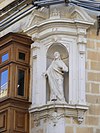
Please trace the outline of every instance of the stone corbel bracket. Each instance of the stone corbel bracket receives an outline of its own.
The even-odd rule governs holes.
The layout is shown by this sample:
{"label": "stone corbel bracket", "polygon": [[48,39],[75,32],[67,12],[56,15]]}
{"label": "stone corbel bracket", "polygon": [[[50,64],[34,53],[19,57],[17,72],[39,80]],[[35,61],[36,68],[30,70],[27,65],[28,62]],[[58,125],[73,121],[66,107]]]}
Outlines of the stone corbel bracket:
{"label": "stone corbel bracket", "polygon": [[[79,124],[81,124],[83,122],[85,113],[88,109],[88,106],[84,105],[85,106],[81,105],[74,105],[64,104],[60,104],[56,103],[55,105],[53,104],[48,104],[43,106],[35,107],[29,109],[30,114],[33,115],[34,122],[36,127],[40,125],[41,121],[41,120],[48,121],[53,121],[51,122],[55,125],[53,126],[56,126],[56,123],[60,120],[58,119],[69,117],[73,117],[71,118],[76,119]],[[55,111],[56,109],[56,113]]]}

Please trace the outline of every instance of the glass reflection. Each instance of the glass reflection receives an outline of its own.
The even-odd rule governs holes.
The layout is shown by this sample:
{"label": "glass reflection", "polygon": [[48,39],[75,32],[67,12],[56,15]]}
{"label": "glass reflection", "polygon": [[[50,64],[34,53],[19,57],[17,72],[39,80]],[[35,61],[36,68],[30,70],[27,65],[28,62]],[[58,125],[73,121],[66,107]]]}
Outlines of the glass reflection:
{"label": "glass reflection", "polygon": [[17,85],[18,89],[18,95],[23,96],[24,96],[24,83],[25,71],[21,70],[18,70],[18,87]]}
{"label": "glass reflection", "polygon": [[2,97],[6,95],[7,94],[8,82],[8,70],[4,70],[6,71],[1,72],[0,77],[0,97]]}
{"label": "glass reflection", "polygon": [[4,61],[8,60],[8,53],[4,54],[1,58],[2,62],[6,62]]}
{"label": "glass reflection", "polygon": [[19,52],[19,59],[21,60],[25,60],[25,53],[23,53]]}

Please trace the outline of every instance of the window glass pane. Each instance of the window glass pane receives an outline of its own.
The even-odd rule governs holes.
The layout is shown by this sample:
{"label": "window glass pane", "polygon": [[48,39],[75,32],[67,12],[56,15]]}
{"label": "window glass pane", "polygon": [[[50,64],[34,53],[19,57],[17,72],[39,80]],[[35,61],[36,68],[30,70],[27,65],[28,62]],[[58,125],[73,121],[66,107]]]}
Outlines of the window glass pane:
{"label": "window glass pane", "polygon": [[7,94],[8,82],[8,70],[6,70],[0,73],[0,97],[5,96]]}
{"label": "window glass pane", "polygon": [[25,60],[25,53],[23,53],[19,52],[19,59],[24,60]]}
{"label": "window glass pane", "polygon": [[8,61],[8,53],[4,54],[1,58],[2,62],[6,61],[7,59]]}
{"label": "window glass pane", "polygon": [[24,96],[24,83],[25,71],[21,70],[18,70],[18,87],[17,85],[18,89],[18,95],[23,96]]}

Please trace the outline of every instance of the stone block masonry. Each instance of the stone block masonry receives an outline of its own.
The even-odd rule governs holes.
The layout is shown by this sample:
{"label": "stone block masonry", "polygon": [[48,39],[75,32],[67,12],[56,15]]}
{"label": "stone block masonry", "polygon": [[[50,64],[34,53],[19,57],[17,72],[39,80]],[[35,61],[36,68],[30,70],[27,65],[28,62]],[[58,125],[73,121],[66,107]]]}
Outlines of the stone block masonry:
{"label": "stone block masonry", "polygon": [[96,29],[91,29],[90,27],[90,31],[89,29],[87,37],[86,54],[86,100],[88,107],[89,105],[89,110],[87,111],[85,115],[85,119],[83,123],[79,124],[76,122],[75,124],[75,120],[72,118],[66,118],[66,133],[100,133],[100,35],[98,36],[96,36]]}

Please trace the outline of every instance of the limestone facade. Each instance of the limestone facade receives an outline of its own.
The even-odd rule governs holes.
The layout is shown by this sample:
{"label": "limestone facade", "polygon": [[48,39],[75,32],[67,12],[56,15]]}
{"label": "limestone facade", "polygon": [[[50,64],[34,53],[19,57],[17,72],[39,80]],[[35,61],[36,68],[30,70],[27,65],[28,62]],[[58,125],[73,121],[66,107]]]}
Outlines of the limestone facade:
{"label": "limestone facade", "polygon": [[[30,63],[31,67],[30,69],[31,73],[30,80],[30,101],[32,101],[32,105],[29,109],[30,115],[30,133],[85,133],[83,132],[90,133],[100,133],[100,33],[97,37],[96,32],[96,25],[95,27],[96,20],[83,9],[79,7],[65,7],[65,5],[56,5],[49,8],[33,9],[32,8],[31,12],[22,18],[21,18],[11,25],[5,29],[0,33],[0,37],[10,32],[20,32],[31,36],[34,42],[31,46],[31,54]],[[69,86],[67,87],[68,91],[64,94],[68,95],[66,97],[67,104],[56,103],[55,107],[57,110],[57,112],[54,112],[54,103],[47,104],[46,82],[42,74],[46,70],[47,60],[46,56],[49,48],[54,45],[58,46],[53,49],[59,48],[63,50],[62,45],[68,51],[69,59],[64,61],[69,67]]]}
{"label": "limestone facade", "polygon": [[100,106],[100,101],[99,103],[100,95],[100,35],[98,36],[96,36],[96,30],[94,27],[93,29],[89,29],[87,37],[86,54],[86,99],[87,103],[89,106],[89,108],[85,115],[85,119],[83,123],[79,125],[76,121],[67,117],[66,120],[66,133],[85,133],[83,132],[90,133],[99,133],[100,131],[100,112],[99,114]]}

